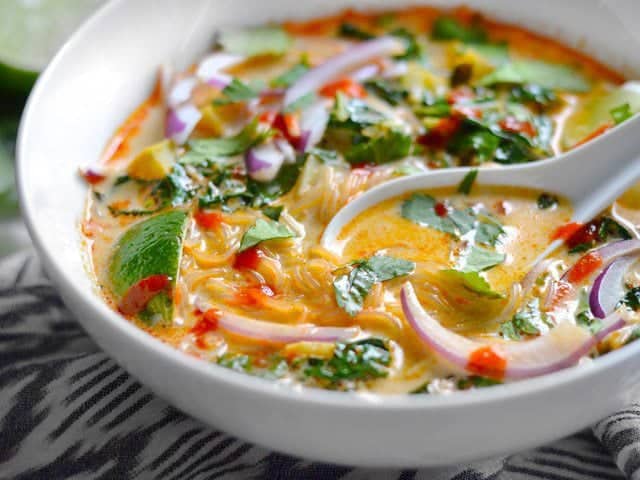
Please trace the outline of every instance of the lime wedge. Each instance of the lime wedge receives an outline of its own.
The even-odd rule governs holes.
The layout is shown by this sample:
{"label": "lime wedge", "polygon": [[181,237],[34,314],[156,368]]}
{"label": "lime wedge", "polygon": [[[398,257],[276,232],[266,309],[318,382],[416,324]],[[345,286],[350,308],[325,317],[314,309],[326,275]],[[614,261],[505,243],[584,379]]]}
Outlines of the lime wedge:
{"label": "lime wedge", "polygon": [[98,7],[105,0],[0,0],[0,89],[23,94],[29,91],[39,72],[43,70],[51,58],[79,23]]}
{"label": "lime wedge", "polygon": [[[176,210],[159,214],[135,224],[126,231],[116,244],[109,264],[109,277],[114,293],[121,298],[129,288],[146,278],[156,275],[166,275],[174,286],[178,274],[183,238],[187,221],[187,216],[186,212]],[[163,323],[171,320],[173,303],[163,294],[159,294],[148,303],[146,310],[140,313],[140,318],[151,324],[159,323],[152,318],[158,315]]]}

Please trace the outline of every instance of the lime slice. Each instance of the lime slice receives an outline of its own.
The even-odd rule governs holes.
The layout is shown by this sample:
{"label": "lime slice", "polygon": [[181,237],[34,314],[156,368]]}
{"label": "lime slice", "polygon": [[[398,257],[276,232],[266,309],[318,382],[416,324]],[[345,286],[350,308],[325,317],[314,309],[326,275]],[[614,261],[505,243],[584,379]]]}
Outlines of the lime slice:
{"label": "lime slice", "polygon": [[602,86],[597,87],[593,92],[589,94],[582,107],[577,110],[568,118],[563,134],[563,145],[568,148],[572,147],[602,126],[612,122],[611,110],[628,102],[633,113],[640,111],[640,82],[628,82],[620,87],[609,89]]}
{"label": "lime slice", "polygon": [[39,72],[43,70],[51,58],[79,23],[98,7],[105,0],[0,0],[0,87],[7,91],[25,93],[29,91]]}
{"label": "lime slice", "polygon": [[[121,298],[133,286],[142,280],[155,275],[167,275],[173,287],[178,274],[183,238],[187,221],[187,213],[180,211],[169,211],[152,217],[135,224],[127,230],[117,243],[111,258],[109,268],[109,277],[114,293]],[[140,313],[140,317],[150,323],[158,323],[153,316],[160,316],[163,322],[170,321],[172,314],[172,302],[163,294],[159,294],[147,304],[146,310]]]}

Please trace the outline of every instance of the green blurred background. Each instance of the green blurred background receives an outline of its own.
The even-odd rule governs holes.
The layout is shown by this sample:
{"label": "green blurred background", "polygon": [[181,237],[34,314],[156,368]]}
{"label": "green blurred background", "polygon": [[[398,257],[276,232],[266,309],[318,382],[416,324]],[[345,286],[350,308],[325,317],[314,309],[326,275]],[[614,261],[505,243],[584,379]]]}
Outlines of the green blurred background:
{"label": "green blurred background", "polygon": [[102,4],[106,0],[0,0],[0,257],[17,250],[29,247],[30,241],[20,217],[15,186],[15,143],[21,114],[31,88],[42,70],[64,42],[83,20]]}

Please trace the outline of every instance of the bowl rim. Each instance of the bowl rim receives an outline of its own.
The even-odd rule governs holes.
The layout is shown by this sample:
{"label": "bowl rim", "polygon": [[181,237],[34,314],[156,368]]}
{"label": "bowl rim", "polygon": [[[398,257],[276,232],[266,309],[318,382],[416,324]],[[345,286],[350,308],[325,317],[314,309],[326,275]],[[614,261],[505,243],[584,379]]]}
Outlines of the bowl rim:
{"label": "bowl rim", "polygon": [[[265,395],[281,401],[302,401],[312,404],[343,408],[373,409],[378,411],[445,409],[511,401],[525,396],[563,387],[581,380],[588,380],[640,353],[640,343],[627,345],[594,360],[542,376],[470,391],[458,391],[441,395],[381,394],[366,392],[348,392],[332,391],[298,385],[290,385],[234,371],[205,360],[195,358],[159,340],[136,326],[113,310],[95,293],[82,288],[65,271],[64,264],[59,261],[35,221],[33,213],[37,206],[32,202],[24,180],[27,174],[25,160],[28,144],[32,136],[30,124],[38,112],[40,98],[47,94],[49,79],[60,74],[58,66],[72,56],[75,45],[82,42],[103,19],[126,8],[127,0],[111,0],[102,6],[83,23],[64,44],[38,79],[28,99],[21,119],[16,146],[16,178],[21,213],[38,254],[54,285],[81,302],[84,307],[95,314],[94,321],[104,321],[119,334],[129,336],[140,350],[149,350],[182,369],[191,371],[210,381],[223,382],[247,394]],[[118,357],[106,352],[118,364]],[[74,224],[74,228],[80,236],[79,228]]]}

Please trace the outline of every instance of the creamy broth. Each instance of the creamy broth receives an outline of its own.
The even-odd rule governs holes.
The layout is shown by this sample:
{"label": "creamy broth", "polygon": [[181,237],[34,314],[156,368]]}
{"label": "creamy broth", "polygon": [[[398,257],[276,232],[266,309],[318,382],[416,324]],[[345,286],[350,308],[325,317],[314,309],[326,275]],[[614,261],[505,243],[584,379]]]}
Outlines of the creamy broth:
{"label": "creamy broth", "polygon": [[[420,8],[381,14],[344,13],[337,16],[258,30],[223,33],[212,54],[183,72],[162,76],[148,100],[131,114],[107,146],[100,167],[83,172],[92,189],[82,227],[90,249],[93,270],[106,301],[142,329],[188,354],[243,372],[294,384],[339,390],[365,390],[388,393],[438,393],[486,386],[512,380],[511,358],[501,346],[547,339],[559,326],[594,343],[585,356],[595,356],[635,339],[636,291],[640,303],[637,263],[626,266],[618,309],[626,324],[598,338],[598,321],[584,304],[594,280],[616,257],[598,257],[599,248],[615,240],[632,241],[640,209],[636,187],[618,205],[587,225],[571,225],[572,206],[560,196],[517,188],[468,184],[467,194],[451,189],[436,189],[387,200],[356,217],[340,234],[341,253],[331,253],[318,244],[325,227],[339,209],[365,190],[393,178],[451,166],[491,168],[543,159],[587,142],[630,117],[640,106],[640,94],[621,87],[624,78],[586,56],[518,27],[496,23],[464,8],[448,12]],[[450,332],[478,343],[506,364],[499,368],[479,369],[474,361],[458,365],[438,353],[408,319],[400,297],[409,281],[422,307]],[[530,266],[555,237],[566,242],[531,279]],[[338,65],[351,64],[340,74],[322,72],[323,65]],[[362,61],[362,47],[380,51]]]}

